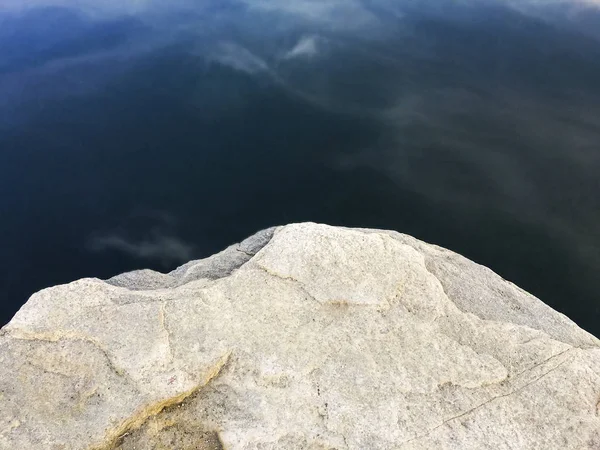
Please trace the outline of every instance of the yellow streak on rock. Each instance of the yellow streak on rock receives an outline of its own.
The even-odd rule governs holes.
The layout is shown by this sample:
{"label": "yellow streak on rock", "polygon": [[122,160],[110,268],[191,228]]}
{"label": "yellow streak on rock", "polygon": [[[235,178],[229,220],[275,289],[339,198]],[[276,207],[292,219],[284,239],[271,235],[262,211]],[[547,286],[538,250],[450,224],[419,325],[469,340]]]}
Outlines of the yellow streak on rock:
{"label": "yellow streak on rock", "polygon": [[166,408],[180,404],[185,400],[206,386],[214,379],[219,376],[223,368],[227,363],[231,354],[230,350],[218,360],[209,370],[202,383],[195,387],[176,396],[143,407],[113,430],[108,431],[103,443],[89,447],[89,450],[113,450],[118,444],[120,438],[129,433],[140,428],[148,419],[159,414]]}

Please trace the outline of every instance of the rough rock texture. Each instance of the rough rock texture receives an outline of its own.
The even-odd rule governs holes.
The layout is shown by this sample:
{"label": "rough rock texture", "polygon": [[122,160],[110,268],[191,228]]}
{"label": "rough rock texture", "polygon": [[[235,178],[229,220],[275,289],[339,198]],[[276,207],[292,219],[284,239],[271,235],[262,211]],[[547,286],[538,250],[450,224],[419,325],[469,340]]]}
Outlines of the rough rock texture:
{"label": "rough rock texture", "polygon": [[540,301],[486,269],[454,253],[394,232],[344,229],[312,224],[297,224],[269,230],[206,260],[192,262],[167,275],[144,271],[122,275],[107,281],[87,279],[37,292],[0,333],[0,448],[5,449],[405,449],[600,449],[600,342]]}

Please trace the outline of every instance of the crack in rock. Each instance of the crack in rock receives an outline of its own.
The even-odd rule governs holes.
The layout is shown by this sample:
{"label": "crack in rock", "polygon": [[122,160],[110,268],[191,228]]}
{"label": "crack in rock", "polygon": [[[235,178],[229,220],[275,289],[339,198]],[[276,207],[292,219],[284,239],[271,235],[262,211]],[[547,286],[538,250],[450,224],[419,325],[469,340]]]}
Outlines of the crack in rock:
{"label": "crack in rock", "polygon": [[208,369],[203,381],[191,389],[169,398],[144,406],[114,429],[108,431],[103,443],[91,446],[87,450],[112,450],[116,448],[123,437],[138,429],[144,425],[149,419],[158,415],[166,408],[178,405],[208,385],[220,375],[230,359],[232,351],[229,351],[221,357]]}
{"label": "crack in rock", "polygon": [[317,303],[321,304],[324,303],[316,299],[308,290],[301,281],[298,280],[291,276],[285,276],[273,271],[260,263],[256,263],[255,266],[256,267],[264,272],[268,275],[274,278],[285,281],[291,282],[302,292],[312,300]]}
{"label": "crack in rock", "polygon": [[137,383],[131,377],[127,371],[117,366],[108,352],[102,345],[100,342],[88,336],[79,335],[75,333],[55,334],[42,334],[32,333],[18,329],[12,329],[7,334],[7,336],[13,339],[24,341],[36,341],[50,343],[58,343],[62,341],[69,342],[84,342],[92,345],[101,352],[105,359],[108,367],[116,374],[120,377],[126,379],[138,391]]}
{"label": "crack in rock", "polygon": [[[464,412],[445,420],[441,423],[425,433],[410,439],[399,444],[402,446],[414,441],[429,437],[432,434],[438,429],[447,424],[470,414],[477,410],[482,408],[494,401],[511,396],[523,390],[529,386],[537,382],[548,375],[553,372],[566,363],[569,359],[565,359],[549,370],[538,377],[515,389],[508,393],[495,396]],[[547,362],[560,356],[570,351],[577,350],[576,348],[570,348],[544,361]],[[543,362],[521,373],[524,373],[530,371],[545,363]]]}
{"label": "crack in rock", "polygon": [[165,334],[168,352],[169,354],[169,363],[173,363],[174,359],[174,355],[171,343],[171,333],[168,328],[166,318],[166,303],[162,303],[159,312],[159,319],[160,325]]}

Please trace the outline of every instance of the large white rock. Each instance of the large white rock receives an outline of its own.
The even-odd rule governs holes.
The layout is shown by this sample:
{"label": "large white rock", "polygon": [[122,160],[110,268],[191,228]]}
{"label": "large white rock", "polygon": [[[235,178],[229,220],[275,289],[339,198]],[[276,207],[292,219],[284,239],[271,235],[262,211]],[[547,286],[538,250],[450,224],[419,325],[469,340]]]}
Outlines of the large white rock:
{"label": "large white rock", "polygon": [[600,449],[600,342],[537,299],[483,267],[449,251],[394,232],[346,229],[314,224],[298,224],[265,231],[206,260],[191,262],[167,275],[142,270],[107,280],[87,279],[37,292],[0,333],[0,448],[5,449],[353,449]]}

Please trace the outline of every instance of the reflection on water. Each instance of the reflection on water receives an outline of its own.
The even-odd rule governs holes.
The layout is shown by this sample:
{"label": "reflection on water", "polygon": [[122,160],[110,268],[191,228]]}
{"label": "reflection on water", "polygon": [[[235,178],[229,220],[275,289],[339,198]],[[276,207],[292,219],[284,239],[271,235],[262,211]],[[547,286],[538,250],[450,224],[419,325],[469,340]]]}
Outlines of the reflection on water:
{"label": "reflection on water", "polygon": [[225,2],[147,2],[37,1],[26,3],[10,0],[0,7],[0,231],[4,258],[0,262],[1,319],[4,324],[34,290],[86,276],[105,277],[144,266],[166,271],[194,257],[203,257],[266,226],[308,220],[337,224],[395,229],[452,249],[486,265],[535,294],[598,336],[600,313],[600,182],[600,77],[600,16],[595,6],[571,1],[547,7],[486,2],[456,5],[447,2],[329,1],[232,0]]}

